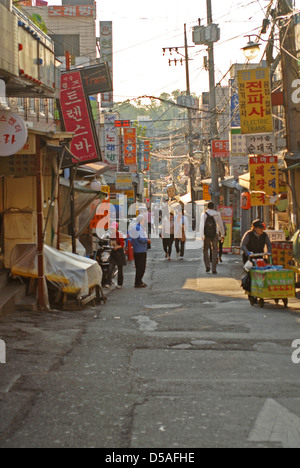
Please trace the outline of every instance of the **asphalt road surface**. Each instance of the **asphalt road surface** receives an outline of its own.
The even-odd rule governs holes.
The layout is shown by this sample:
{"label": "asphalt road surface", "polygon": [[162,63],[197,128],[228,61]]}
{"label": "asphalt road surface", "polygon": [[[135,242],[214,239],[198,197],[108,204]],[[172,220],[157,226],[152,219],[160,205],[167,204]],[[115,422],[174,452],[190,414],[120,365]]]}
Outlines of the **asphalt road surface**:
{"label": "asphalt road surface", "polygon": [[81,311],[52,311],[48,313],[17,312],[0,320],[0,338],[6,343],[6,364],[0,364],[0,447],[95,447],[107,449],[138,448],[166,449],[218,447],[270,447],[300,448],[300,341],[300,301],[292,298],[287,309],[270,301],[263,307],[251,306],[240,285],[242,270],[241,257],[225,254],[216,275],[206,273],[202,258],[201,242],[189,239],[184,260],[178,261],[174,251],[170,262],[164,258],[161,241],[157,238],[148,254],[147,269],[144,280],[149,286],[144,289],[134,289],[135,267],[131,264],[125,268],[125,283],[123,289],[110,291],[106,305]]}

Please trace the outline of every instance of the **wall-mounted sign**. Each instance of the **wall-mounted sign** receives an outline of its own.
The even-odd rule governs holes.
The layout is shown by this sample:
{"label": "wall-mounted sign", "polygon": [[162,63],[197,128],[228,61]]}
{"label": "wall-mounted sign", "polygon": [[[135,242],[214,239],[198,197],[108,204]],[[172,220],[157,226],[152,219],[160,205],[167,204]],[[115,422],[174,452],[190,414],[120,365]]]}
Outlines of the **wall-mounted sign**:
{"label": "wall-mounted sign", "polygon": [[49,17],[53,17],[57,16],[64,17],[93,17],[94,13],[94,6],[92,5],[65,5],[61,6],[49,6]]}
{"label": "wall-mounted sign", "polygon": [[22,118],[17,114],[10,111],[2,110],[0,113],[0,156],[8,156],[13,155],[17,153],[23,148],[26,143],[28,134],[26,125]]}
{"label": "wall-mounted sign", "polygon": [[78,159],[73,159],[73,165],[78,162],[85,163],[99,160],[101,155],[94,129],[94,121],[91,117],[88,108],[89,103],[86,99],[84,89],[82,84],[80,71],[75,71],[61,75],[61,86],[60,101],[63,118],[66,132],[75,133],[70,146],[71,153]]}
{"label": "wall-mounted sign", "polygon": [[[100,58],[101,62],[107,63],[110,72],[112,83],[113,81],[113,26],[112,21],[100,21],[100,50],[101,56]],[[106,93],[102,93],[101,98],[101,108],[113,108],[113,94],[112,90]]]}
{"label": "wall-mounted sign", "polygon": [[257,68],[259,69],[245,70],[238,71],[239,100],[239,104],[242,134],[269,133],[273,132],[272,108],[270,78],[270,72],[268,68]]}
{"label": "wall-mounted sign", "polygon": [[107,63],[102,63],[97,65],[83,68],[80,70],[82,82],[86,95],[93,95],[99,93],[107,92],[112,90],[112,83],[110,74],[109,69]]}
{"label": "wall-mounted sign", "polygon": [[212,143],[212,157],[217,158],[215,157],[229,158],[230,154],[229,147],[229,140],[213,140]]}
{"label": "wall-mounted sign", "polygon": [[136,163],[136,154],[137,150],[136,137],[136,128],[125,128],[124,131],[124,161],[125,165],[135,165]]}

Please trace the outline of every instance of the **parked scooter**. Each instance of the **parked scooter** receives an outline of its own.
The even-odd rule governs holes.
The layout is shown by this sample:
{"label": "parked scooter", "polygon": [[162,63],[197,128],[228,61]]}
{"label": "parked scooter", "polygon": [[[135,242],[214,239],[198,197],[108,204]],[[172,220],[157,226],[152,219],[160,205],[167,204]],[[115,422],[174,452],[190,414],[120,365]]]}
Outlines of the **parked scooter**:
{"label": "parked scooter", "polygon": [[[103,273],[102,282],[102,286],[106,286],[108,279],[108,274],[110,262],[110,257],[112,249],[110,244],[110,240],[109,233],[107,232],[99,239],[95,233],[93,236],[98,239],[94,239],[94,241],[97,246],[97,250],[94,250],[94,254],[93,258],[97,261],[101,268]],[[118,270],[116,266],[111,277],[114,278],[117,276]]]}

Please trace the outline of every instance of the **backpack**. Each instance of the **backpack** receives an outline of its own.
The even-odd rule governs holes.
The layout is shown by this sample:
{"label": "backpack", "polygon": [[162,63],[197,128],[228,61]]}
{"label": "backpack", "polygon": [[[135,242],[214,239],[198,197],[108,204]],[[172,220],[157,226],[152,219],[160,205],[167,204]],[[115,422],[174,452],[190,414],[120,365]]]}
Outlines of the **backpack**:
{"label": "backpack", "polygon": [[207,216],[204,229],[204,234],[206,238],[213,239],[216,237],[217,233],[216,222],[214,218],[214,216],[210,215],[206,212],[206,216]]}

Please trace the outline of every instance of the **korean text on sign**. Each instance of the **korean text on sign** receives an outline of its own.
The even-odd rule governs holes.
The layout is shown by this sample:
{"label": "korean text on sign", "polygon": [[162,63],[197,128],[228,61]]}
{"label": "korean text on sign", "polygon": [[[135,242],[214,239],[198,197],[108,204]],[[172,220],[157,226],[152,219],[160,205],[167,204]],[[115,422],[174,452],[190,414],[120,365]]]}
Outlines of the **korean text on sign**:
{"label": "korean text on sign", "polygon": [[249,158],[250,178],[250,190],[257,193],[251,193],[251,200],[252,206],[258,206],[271,204],[270,201],[270,197],[275,197],[278,193],[278,160],[277,156],[255,156]]}
{"label": "korean text on sign", "polygon": [[240,106],[241,130],[243,134],[267,133],[273,131],[271,94],[270,79],[270,73],[268,68],[258,68],[260,69],[248,70],[242,70],[238,71],[239,100]]}
{"label": "korean text on sign", "polygon": [[[94,161],[99,159],[91,125],[83,88],[81,78],[80,72],[72,72],[62,75],[61,80],[61,91],[60,98],[62,113],[66,131],[74,133],[75,135],[71,143],[71,152],[81,162]],[[73,161],[75,164],[76,160]]]}
{"label": "korean text on sign", "polygon": [[213,140],[212,143],[212,157],[228,158],[230,156],[229,147],[229,140]]}

